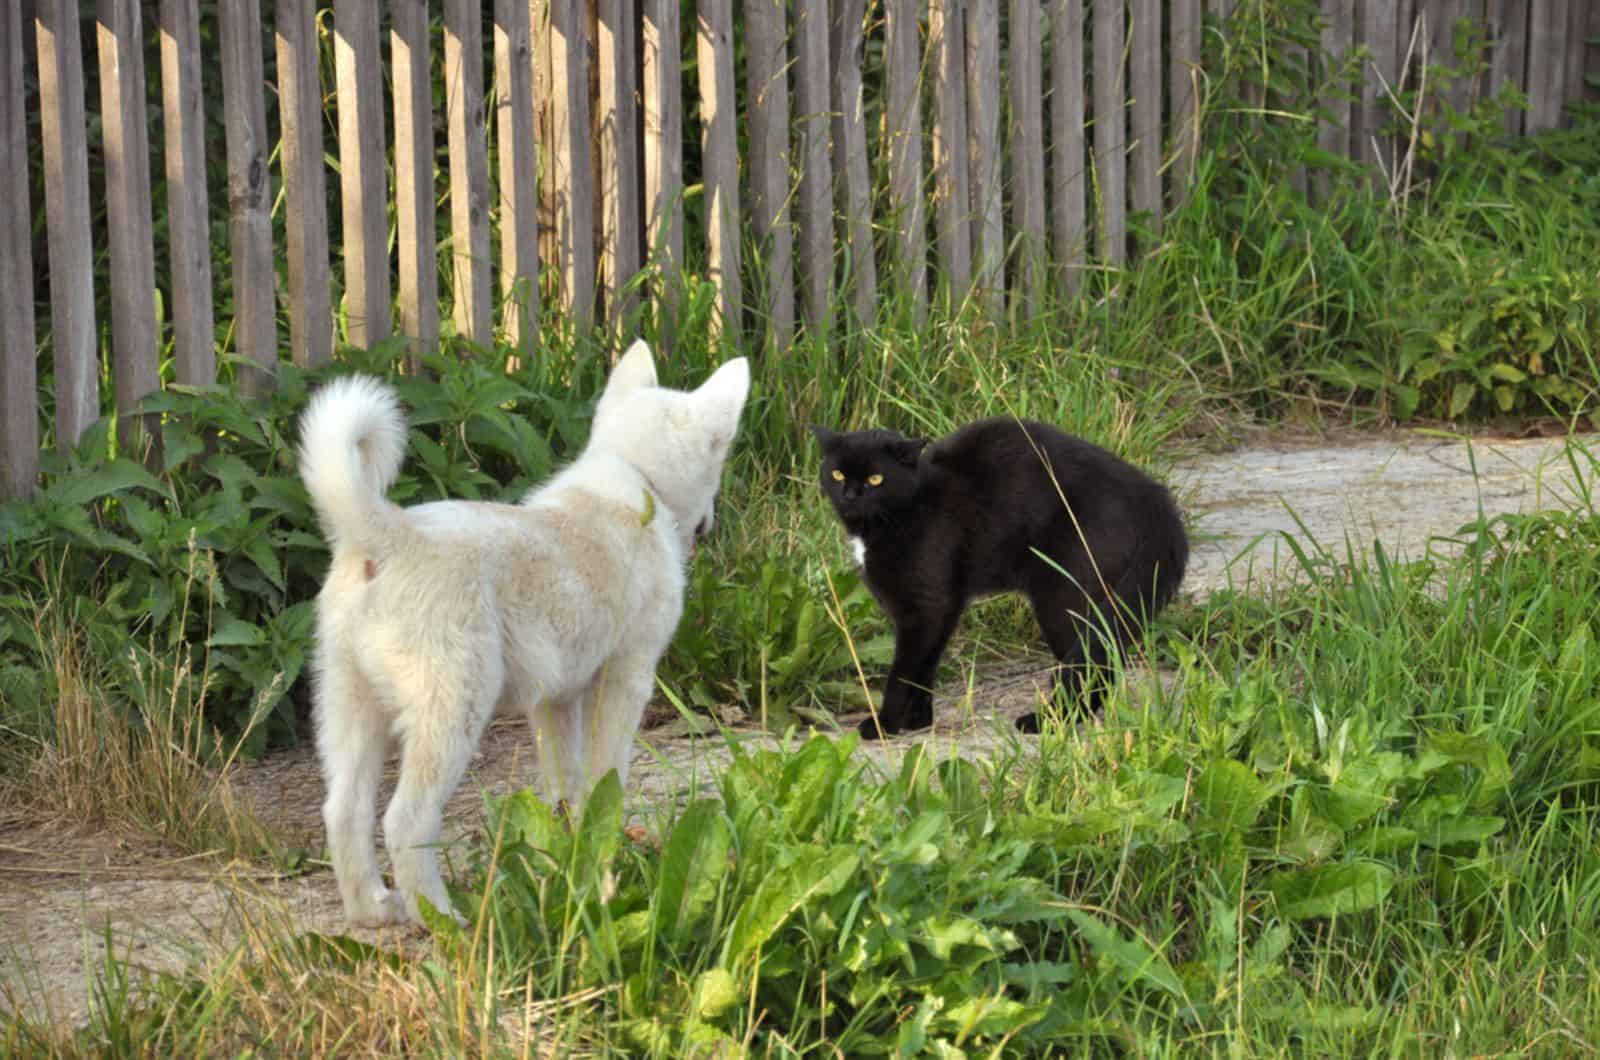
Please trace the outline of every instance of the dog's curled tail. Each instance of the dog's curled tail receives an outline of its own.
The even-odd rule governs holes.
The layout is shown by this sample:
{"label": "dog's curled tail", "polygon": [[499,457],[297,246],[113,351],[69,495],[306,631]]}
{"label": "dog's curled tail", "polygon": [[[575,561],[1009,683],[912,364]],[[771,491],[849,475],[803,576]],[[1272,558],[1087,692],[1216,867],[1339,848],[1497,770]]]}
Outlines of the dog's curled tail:
{"label": "dog's curled tail", "polygon": [[406,423],[394,390],[374,377],[349,376],[327,383],[312,398],[301,420],[300,472],[332,546],[372,551],[383,541],[392,541],[392,524],[399,511],[384,495],[399,473],[405,450]]}

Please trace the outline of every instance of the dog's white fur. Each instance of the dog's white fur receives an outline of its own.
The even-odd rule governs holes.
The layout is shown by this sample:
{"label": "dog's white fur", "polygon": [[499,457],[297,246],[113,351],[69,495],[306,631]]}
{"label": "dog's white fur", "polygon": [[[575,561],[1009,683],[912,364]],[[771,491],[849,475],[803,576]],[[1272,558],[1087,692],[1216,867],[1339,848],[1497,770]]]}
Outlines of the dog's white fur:
{"label": "dog's white fur", "polygon": [[[608,769],[625,781],[633,738],[653,685],[655,669],[682,613],[686,566],[697,534],[709,530],[721,474],[750,385],[746,359],[731,359],[693,392],[660,388],[649,348],[637,341],[616,364],[597,408],[589,442],[575,461],[516,505],[447,500],[403,509],[385,499],[405,453],[405,421],[393,390],[373,379],[353,376],[329,383],[314,396],[302,420],[301,472],[333,551],[329,573],[318,598],[315,704],[318,747],[327,788],[323,819],[347,918],[358,925],[419,918],[419,895],[441,911],[450,910],[436,855],[443,805],[459,782],[487,723],[497,709],[520,709],[531,721],[548,795],[579,804]],[[385,754],[396,737],[402,749],[399,783],[382,821],[396,889],[384,887],[374,835],[377,795]]]}

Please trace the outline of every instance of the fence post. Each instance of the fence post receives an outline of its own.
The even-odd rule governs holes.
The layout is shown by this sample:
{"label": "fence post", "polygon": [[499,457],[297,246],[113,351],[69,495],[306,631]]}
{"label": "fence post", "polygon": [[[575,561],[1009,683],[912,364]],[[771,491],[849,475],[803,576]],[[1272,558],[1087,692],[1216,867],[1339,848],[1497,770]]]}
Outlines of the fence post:
{"label": "fence post", "polygon": [[[1199,94],[1202,32],[1201,0],[1171,0],[1168,40],[1169,54],[1169,123],[1174,161],[1169,182],[1171,204],[1174,208],[1183,201],[1192,177],[1199,140],[1199,112],[1202,100]],[[1348,20],[1343,30],[1348,37]]]}
{"label": "fence post", "polygon": [[967,83],[969,174],[975,293],[988,317],[998,317],[1004,304],[1004,270],[1005,240],[1001,185],[999,25],[998,0],[965,0],[966,77]]}
{"label": "fence post", "polygon": [[427,0],[391,0],[391,52],[395,138],[395,201],[399,287],[398,314],[401,334],[409,339],[408,363],[414,372],[419,366],[421,354],[438,349],[440,330],[440,309],[434,169],[435,155],[429,23]]}
{"label": "fence post", "polygon": [[152,221],[142,27],[139,6],[132,0],[100,0],[97,11],[97,35],[101,96],[101,124],[105,147],[106,198],[111,284],[111,348],[120,448],[137,458],[149,455],[144,448],[153,439],[143,419],[132,414],[140,400],[158,387]]}
{"label": "fence post", "polygon": [[453,318],[457,334],[475,344],[488,345],[493,338],[488,220],[488,182],[484,119],[484,93],[481,0],[447,0],[445,7],[444,68],[450,184]]}
{"label": "fence post", "polygon": [[27,142],[24,109],[23,46],[20,10],[12,3],[0,10],[0,181],[12,191],[0,199],[0,499],[28,496],[34,491],[38,470],[39,431],[36,404],[36,348],[33,288],[31,209],[27,168]]}
{"label": "fence post", "polygon": [[829,149],[831,98],[827,0],[794,0],[795,77],[799,155],[799,176],[797,192],[803,308],[807,326],[814,335],[826,332],[830,312],[834,272],[833,176]]}
{"label": "fence post", "polygon": [[344,312],[347,340],[357,347],[370,348],[391,333],[391,287],[387,241],[386,177],[384,168],[385,138],[382,110],[382,81],[372,73],[381,68],[377,8],[370,0],[335,0],[335,40],[345,279]]}
{"label": "fence post", "polygon": [[1133,93],[1131,109],[1131,129],[1132,207],[1134,211],[1148,213],[1152,232],[1159,238],[1163,207],[1160,171],[1162,147],[1161,97],[1162,66],[1161,61],[1161,0],[1134,0],[1132,7],[1132,26],[1129,69]]}
{"label": "fence post", "polygon": [[1103,264],[1120,265],[1126,260],[1126,87],[1124,56],[1126,34],[1124,0],[1100,0],[1094,5],[1093,50],[1093,107],[1096,190],[1100,208],[1098,216],[1098,254]]}
{"label": "fence post", "polygon": [[99,366],[93,286],[93,248],[90,225],[85,99],[77,0],[39,0],[36,20],[51,301],[51,339],[54,351],[57,449],[69,452],[99,413]]}
{"label": "fence post", "polygon": [[213,280],[209,236],[209,201],[205,169],[204,120],[197,0],[161,0],[161,70],[171,272],[170,284],[175,376],[179,384],[204,385],[215,381],[216,369]]}
{"label": "fence post", "polygon": [[1052,194],[1054,205],[1053,239],[1056,267],[1061,271],[1063,287],[1070,295],[1080,289],[1087,237],[1083,29],[1084,21],[1082,0],[1054,0],[1051,10],[1052,62]]}
{"label": "fence post", "polygon": [[1009,141],[1013,178],[1013,225],[1017,232],[1016,282],[1013,293],[1012,310],[1017,321],[1029,320],[1038,312],[1043,288],[1045,255],[1044,151],[1041,12],[1037,0],[1010,0],[1008,55],[1011,123]]}
{"label": "fence post", "polygon": [[933,131],[932,150],[936,203],[936,237],[950,304],[959,306],[970,290],[972,253],[965,64],[964,21],[961,15],[960,0],[931,0],[929,11],[929,45],[936,81],[934,93],[936,112]]}
{"label": "fence post", "polygon": [[258,0],[223,0],[221,7],[222,64],[225,107],[235,338],[237,352],[244,360],[237,373],[242,392],[259,395],[273,386],[277,360],[275,279],[270,214],[268,162],[269,146],[263,96],[263,38]]}
{"label": "fence post", "polygon": [[911,3],[905,2],[885,5],[887,106],[884,121],[889,173],[889,194],[892,213],[897,221],[896,260],[899,281],[910,294],[914,325],[922,325],[927,309],[925,211],[923,193],[923,139],[921,93],[922,53],[919,40],[919,21]]}
{"label": "fence post", "polygon": [[662,344],[668,352],[674,344],[677,310],[682,286],[683,230],[681,44],[679,0],[649,0],[642,28],[644,149],[643,156],[645,197],[644,205],[650,253],[658,259],[660,281],[656,291]]}
{"label": "fence post", "polygon": [[616,333],[636,311],[636,299],[625,295],[625,286],[641,269],[639,204],[641,195],[638,137],[639,132],[636,73],[638,14],[636,4],[615,0],[600,0],[597,20],[599,83],[599,153],[603,242],[602,261],[605,284],[605,310],[611,333]]}
{"label": "fence post", "polygon": [[526,356],[531,353],[538,327],[537,154],[534,139],[533,94],[533,56],[530,0],[495,0],[495,70],[501,242],[500,284],[503,301],[503,325],[506,341]]}
{"label": "fence post", "polygon": [[760,257],[758,263],[766,277],[765,306],[767,322],[765,343],[769,349],[786,350],[792,338],[794,314],[794,259],[791,214],[788,67],[786,4],[781,0],[751,0],[743,6],[746,53],[746,92],[748,129],[749,213]]}
{"label": "fence post", "polygon": [[591,154],[589,88],[588,36],[583,0],[549,0],[549,44],[552,108],[552,142],[549,154],[557,261],[562,277],[563,304],[575,328],[585,328],[593,322],[595,285],[594,206]]}
{"label": "fence post", "polygon": [[842,160],[837,172],[838,209],[845,219],[853,309],[858,322],[869,326],[875,321],[877,284],[872,229],[872,193],[863,110],[862,66],[864,43],[864,0],[841,0],[830,33],[830,48],[833,67],[833,138]]}
{"label": "fence post", "polygon": [[732,16],[730,0],[698,0],[697,46],[703,127],[702,144],[707,219],[708,271],[719,291],[720,335],[742,346],[742,287],[740,273],[740,222],[732,40]]}

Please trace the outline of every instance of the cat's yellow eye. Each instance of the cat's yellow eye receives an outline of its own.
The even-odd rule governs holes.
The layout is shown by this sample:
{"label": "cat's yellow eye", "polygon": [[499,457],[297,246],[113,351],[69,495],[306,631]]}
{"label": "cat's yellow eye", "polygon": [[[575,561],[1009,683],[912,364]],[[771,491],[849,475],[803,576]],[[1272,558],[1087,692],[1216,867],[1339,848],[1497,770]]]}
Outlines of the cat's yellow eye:
{"label": "cat's yellow eye", "polygon": [[835,469],[831,473],[834,481],[842,482],[846,479],[844,474],[841,470]]}
{"label": "cat's yellow eye", "polygon": [[873,474],[867,477],[868,484],[873,487],[880,486],[883,482],[883,476],[880,474]]}

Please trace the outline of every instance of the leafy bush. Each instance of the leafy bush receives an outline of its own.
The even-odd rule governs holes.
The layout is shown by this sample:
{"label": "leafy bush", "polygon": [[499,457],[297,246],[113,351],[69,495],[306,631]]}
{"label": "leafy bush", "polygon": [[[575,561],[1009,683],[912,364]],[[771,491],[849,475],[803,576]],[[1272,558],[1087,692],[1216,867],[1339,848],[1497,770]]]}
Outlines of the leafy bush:
{"label": "leafy bush", "polygon": [[[0,595],[0,671],[49,675],[32,615],[47,598],[85,631],[107,687],[141,717],[153,713],[140,674],[155,666],[204,684],[184,697],[204,704],[210,726],[230,737],[249,732],[248,752],[294,739],[314,623],[312,600],[326,566],[326,548],[296,470],[294,416],[315,384],[338,369],[309,374],[285,364],[276,391],[263,402],[246,400],[230,387],[173,388],[150,395],[140,411],[160,418],[160,464],[155,473],[124,456],[108,456],[112,419],[101,420],[67,457],[44,453],[44,487],[33,500],[0,506],[0,533],[7,571]],[[430,362],[439,379],[391,376],[411,410],[410,458],[391,496],[404,504],[452,496],[496,498],[517,495],[583,439],[587,426],[584,396],[556,397],[533,391],[490,360],[439,357]],[[14,683],[16,725],[48,733],[55,691],[46,680]],[[395,352],[393,346],[356,360],[356,366],[386,372]]]}

